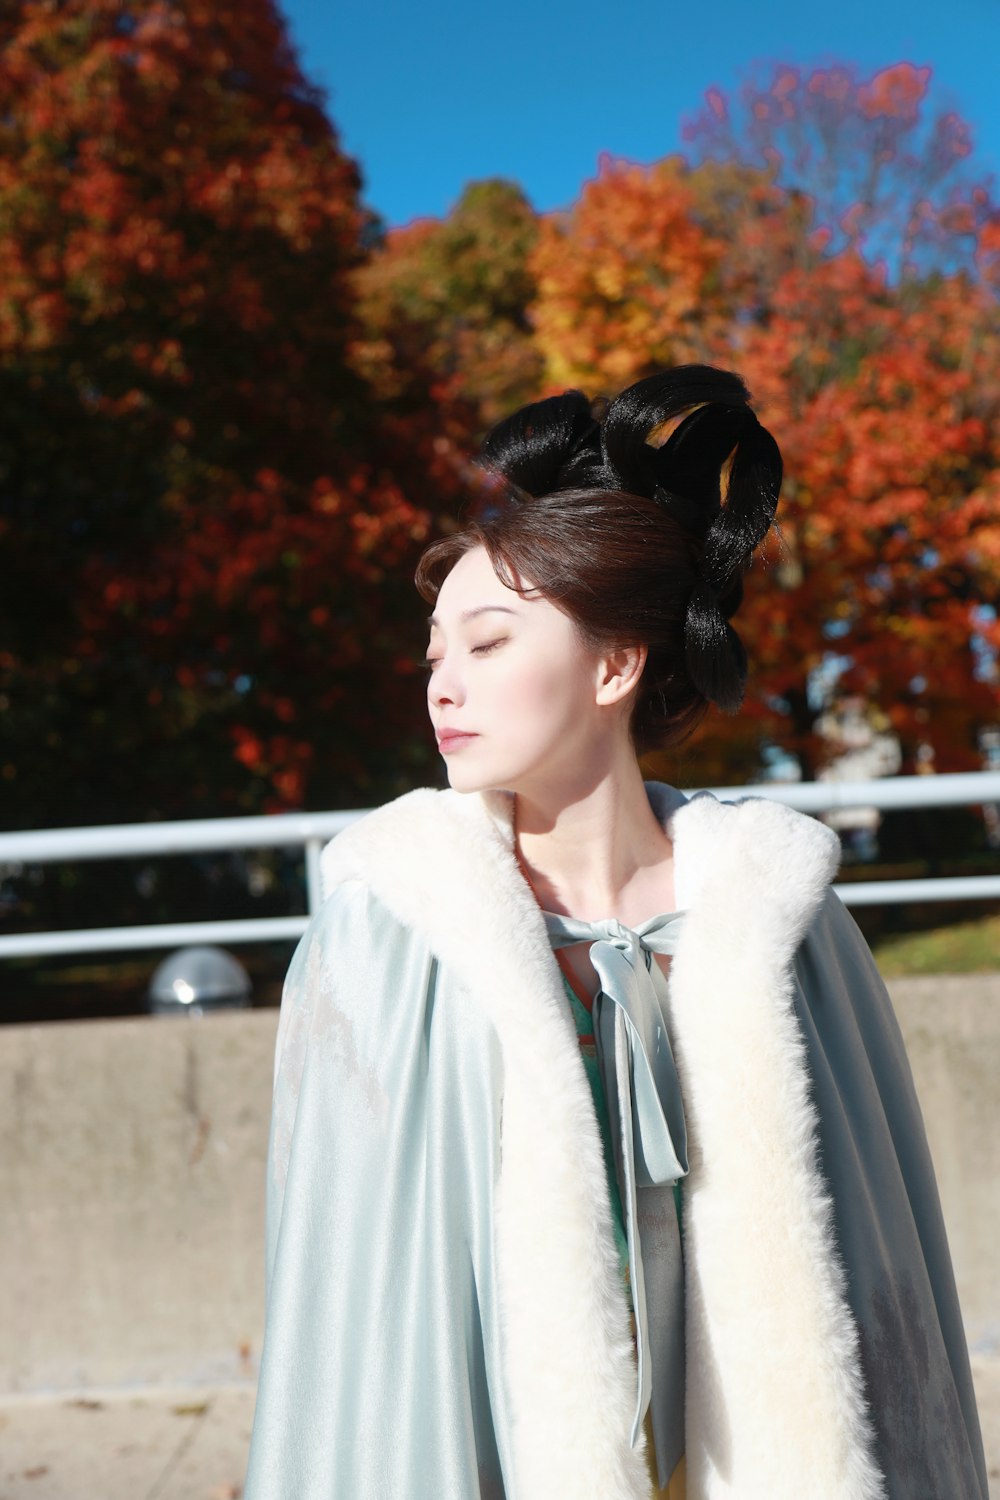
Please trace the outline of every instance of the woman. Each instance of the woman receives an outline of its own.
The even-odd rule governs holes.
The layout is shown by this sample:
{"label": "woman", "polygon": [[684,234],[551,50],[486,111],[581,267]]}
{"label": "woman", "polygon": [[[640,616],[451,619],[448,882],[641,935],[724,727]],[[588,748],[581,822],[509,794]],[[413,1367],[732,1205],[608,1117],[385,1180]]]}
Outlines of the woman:
{"label": "woman", "polygon": [[772,525],[781,477],[780,456],[736,375],[690,366],[640,381],[596,412],[577,391],[525,407],[489,434],[479,461],[498,484],[476,518],[425,551],[416,579],[431,616],[428,706],[451,786],[418,789],[358,819],[324,851],[326,900],[297,947],[286,981],[278,1032],[267,1197],[267,1313],[246,1500],[559,1500],[715,1500],[986,1500],[985,1467],[954,1280],[919,1108],[887,993],[857,927],[830,887],[840,862],[837,835],[816,821],[758,797],[731,804],[642,779],[638,756],[687,737],[712,702],[732,712],[742,701],[747,658],[731,624],[751,556]]}

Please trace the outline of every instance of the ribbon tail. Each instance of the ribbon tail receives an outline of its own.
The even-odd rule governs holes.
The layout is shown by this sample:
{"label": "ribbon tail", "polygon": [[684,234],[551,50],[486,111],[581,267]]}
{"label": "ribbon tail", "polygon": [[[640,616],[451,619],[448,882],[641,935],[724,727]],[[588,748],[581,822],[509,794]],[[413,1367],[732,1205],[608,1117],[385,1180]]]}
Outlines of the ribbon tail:
{"label": "ribbon tail", "polygon": [[652,1373],[650,1363],[645,1282],[638,1223],[635,1150],[634,1145],[632,1084],[627,1020],[620,1007],[615,1006],[615,1067],[622,1146],[622,1174],[624,1178],[626,1215],[626,1230],[631,1271],[631,1293],[636,1324],[638,1375],[636,1404],[630,1438],[631,1445],[635,1447],[652,1395]]}
{"label": "ribbon tail", "polygon": [[665,977],[637,949],[631,962],[620,949],[609,943],[594,943],[590,953],[602,985],[594,1006],[594,1032],[612,1130],[612,1142],[625,1219],[636,1335],[637,1391],[630,1441],[635,1448],[648,1412],[651,1416],[660,1486],[668,1479],[684,1451],[684,1280],[675,1186],[688,1172],[686,1131],[679,1085],[666,1020],[670,1006]]}
{"label": "ribbon tail", "polygon": [[673,1185],[640,1188],[639,1231],[648,1252],[643,1261],[648,1312],[649,1352],[653,1388],[650,1411],[661,1488],[665,1485],[685,1450],[685,1376],[684,1281],[683,1256]]}

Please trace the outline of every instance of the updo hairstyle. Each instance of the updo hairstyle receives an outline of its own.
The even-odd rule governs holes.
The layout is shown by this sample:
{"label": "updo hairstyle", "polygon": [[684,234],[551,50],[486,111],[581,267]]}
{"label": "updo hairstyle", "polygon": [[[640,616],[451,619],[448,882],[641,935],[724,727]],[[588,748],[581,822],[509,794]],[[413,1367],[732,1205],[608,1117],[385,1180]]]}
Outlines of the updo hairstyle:
{"label": "updo hairstyle", "polygon": [[419,594],[432,605],[445,578],[460,556],[477,545],[485,547],[498,578],[521,595],[538,590],[573,619],[585,648],[599,652],[643,643],[649,649],[628,724],[635,754],[677,746],[694,731],[712,703],[733,714],[743,703],[748,666],[745,647],[729,621],[743,599],[743,572],[773,523],[782,477],[779,446],[750,409],[750,394],[738,375],[708,366],[692,365],[668,369],[630,385],[612,401],[590,402],[578,389],[526,405],[491,429],[475,460],[487,483],[460,531],[434,541],[423,551],[414,577]]}

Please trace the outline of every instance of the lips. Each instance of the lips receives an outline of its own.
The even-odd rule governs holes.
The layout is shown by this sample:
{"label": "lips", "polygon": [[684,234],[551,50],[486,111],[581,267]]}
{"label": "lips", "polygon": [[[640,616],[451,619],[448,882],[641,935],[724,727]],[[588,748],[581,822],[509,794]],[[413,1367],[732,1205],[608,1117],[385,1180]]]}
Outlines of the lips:
{"label": "lips", "polygon": [[463,743],[477,736],[473,733],[449,730],[441,732],[438,736],[438,746],[441,751]]}

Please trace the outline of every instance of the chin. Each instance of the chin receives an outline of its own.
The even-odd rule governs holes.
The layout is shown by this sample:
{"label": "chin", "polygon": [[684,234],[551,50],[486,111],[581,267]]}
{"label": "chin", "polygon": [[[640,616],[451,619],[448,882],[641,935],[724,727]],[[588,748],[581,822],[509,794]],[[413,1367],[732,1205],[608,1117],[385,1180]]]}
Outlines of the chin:
{"label": "chin", "polygon": [[485,791],[493,789],[495,784],[490,778],[477,774],[471,770],[465,771],[459,768],[448,767],[448,780],[452,789],[460,793],[468,793]]}
{"label": "chin", "polygon": [[494,772],[492,768],[472,764],[471,757],[467,764],[462,756],[447,757],[447,773],[450,786],[455,791],[464,794],[497,790],[502,791],[512,790],[512,778],[515,782],[517,777]]}

